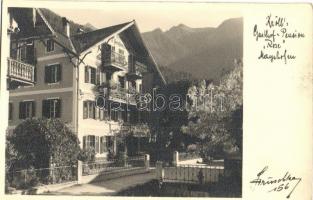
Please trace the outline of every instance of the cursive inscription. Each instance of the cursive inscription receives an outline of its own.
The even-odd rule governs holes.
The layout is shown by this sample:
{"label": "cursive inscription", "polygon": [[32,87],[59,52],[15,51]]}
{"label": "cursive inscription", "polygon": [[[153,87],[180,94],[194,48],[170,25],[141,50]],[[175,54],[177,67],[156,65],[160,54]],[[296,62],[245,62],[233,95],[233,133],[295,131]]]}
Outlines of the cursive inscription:
{"label": "cursive inscription", "polygon": [[286,198],[290,198],[291,195],[294,191],[302,179],[294,176],[290,174],[287,170],[282,176],[278,177],[266,176],[265,173],[268,169],[268,166],[265,166],[258,174],[257,172],[257,177],[251,181],[249,182],[252,184],[257,187],[268,186],[271,188],[267,191],[270,192],[276,192],[289,191],[288,196],[287,194]]}
{"label": "cursive inscription", "polygon": [[253,36],[258,43],[262,43],[262,48],[259,52],[258,59],[260,60],[264,60],[268,61],[272,63],[282,61],[285,65],[291,60],[295,60],[296,56],[292,49],[288,47],[287,43],[291,40],[300,39],[305,37],[305,34],[291,27],[291,26],[288,22],[285,17],[273,16],[270,13],[265,19],[265,26],[255,24],[253,28]]}

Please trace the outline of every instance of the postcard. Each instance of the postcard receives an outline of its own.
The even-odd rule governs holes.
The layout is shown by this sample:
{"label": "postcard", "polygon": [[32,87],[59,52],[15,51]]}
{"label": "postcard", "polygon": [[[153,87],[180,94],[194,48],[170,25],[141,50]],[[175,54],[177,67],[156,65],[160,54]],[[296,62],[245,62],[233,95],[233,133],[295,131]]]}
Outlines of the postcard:
{"label": "postcard", "polygon": [[1,160],[0,171],[1,199],[44,199],[151,198],[164,198],[255,199],[295,199],[307,200],[312,198],[312,124],[313,120],[312,71],[312,5],[308,3],[280,4],[189,2],[141,1],[35,1],[5,0],[2,5],[1,44]]}

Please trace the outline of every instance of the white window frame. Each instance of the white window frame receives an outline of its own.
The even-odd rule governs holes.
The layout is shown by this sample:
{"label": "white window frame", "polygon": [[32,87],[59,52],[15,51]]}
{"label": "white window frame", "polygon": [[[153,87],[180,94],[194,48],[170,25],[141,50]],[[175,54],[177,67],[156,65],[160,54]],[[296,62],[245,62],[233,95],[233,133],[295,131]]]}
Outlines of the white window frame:
{"label": "white window frame", "polygon": [[[32,106],[34,105],[32,103],[36,101],[32,99],[30,100],[24,100],[20,102],[26,103],[30,103],[31,110],[29,110],[29,104],[25,104],[27,108],[27,109],[25,110],[29,112],[25,113],[26,116],[24,116],[26,117],[21,119],[27,119],[35,116],[32,116],[32,113],[34,108]],[[20,109],[19,112],[21,112]]]}
{"label": "white window frame", "polygon": [[[56,118],[56,103],[55,105],[56,101],[54,101],[53,103],[53,107],[54,113],[52,118],[51,112],[51,108],[50,106],[49,110],[50,119]],[[60,97],[50,97],[45,99],[43,100],[60,100]],[[61,115],[62,109],[61,111],[62,107],[60,110],[60,117]]]}
{"label": "white window frame", "polygon": [[[57,62],[58,63],[53,63],[45,65],[45,70],[46,72],[46,67],[51,67],[52,66],[59,65],[60,67],[61,72],[63,70],[61,69],[62,67],[61,63]],[[60,84],[61,81],[61,77],[60,80],[56,82],[51,83],[47,83],[45,84],[51,85]],[[54,78],[56,81],[57,77],[57,73],[54,74]],[[61,76],[62,78],[62,73]],[[45,71],[44,73],[46,73]]]}

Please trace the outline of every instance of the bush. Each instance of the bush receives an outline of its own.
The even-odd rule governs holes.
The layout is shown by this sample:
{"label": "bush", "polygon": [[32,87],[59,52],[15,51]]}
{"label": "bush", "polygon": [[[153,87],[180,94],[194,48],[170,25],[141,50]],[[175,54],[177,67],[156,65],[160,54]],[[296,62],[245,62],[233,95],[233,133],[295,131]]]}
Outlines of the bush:
{"label": "bush", "polygon": [[91,148],[81,150],[79,156],[78,155],[78,160],[80,160],[84,162],[94,162],[95,160],[95,149],[93,147],[89,147]]}
{"label": "bush", "polygon": [[[27,119],[20,124],[14,129],[13,134],[6,138],[16,153],[16,161],[12,164],[11,162],[8,170],[8,174],[15,174],[15,171],[23,169],[29,169],[50,168],[53,164],[55,167],[68,166],[73,166],[77,165],[78,156],[80,152],[79,141],[76,135],[74,135],[70,129],[61,121],[57,119]],[[11,180],[11,184],[21,188],[35,185],[39,182],[43,183],[47,182],[49,174],[49,170],[40,171],[35,171],[27,170],[27,177],[24,181],[25,186],[19,183],[18,178]],[[59,168],[59,172],[54,175],[53,180],[70,179],[68,176],[74,176],[74,173],[68,173],[68,169]],[[21,172],[19,176],[24,176]]]}
{"label": "bush", "polygon": [[126,166],[127,162],[127,156],[126,152],[122,152],[122,151],[118,153],[116,159],[117,159],[116,161],[118,166],[122,166],[122,167]]}

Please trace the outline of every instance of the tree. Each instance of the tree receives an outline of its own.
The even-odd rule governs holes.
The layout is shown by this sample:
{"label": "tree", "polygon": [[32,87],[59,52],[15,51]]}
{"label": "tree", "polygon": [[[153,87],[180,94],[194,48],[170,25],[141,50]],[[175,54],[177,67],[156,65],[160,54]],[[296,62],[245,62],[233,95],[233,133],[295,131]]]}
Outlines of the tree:
{"label": "tree", "polygon": [[225,152],[230,152],[239,149],[241,152],[242,146],[242,85],[242,62],[235,60],[235,66],[231,72],[227,74],[220,80],[219,84],[210,83],[206,81],[201,81],[189,88],[188,92],[188,96],[190,100],[188,115],[189,122],[187,126],[182,126],[182,132],[192,135],[198,138],[200,144],[202,156],[205,158],[218,157],[224,156]]}

